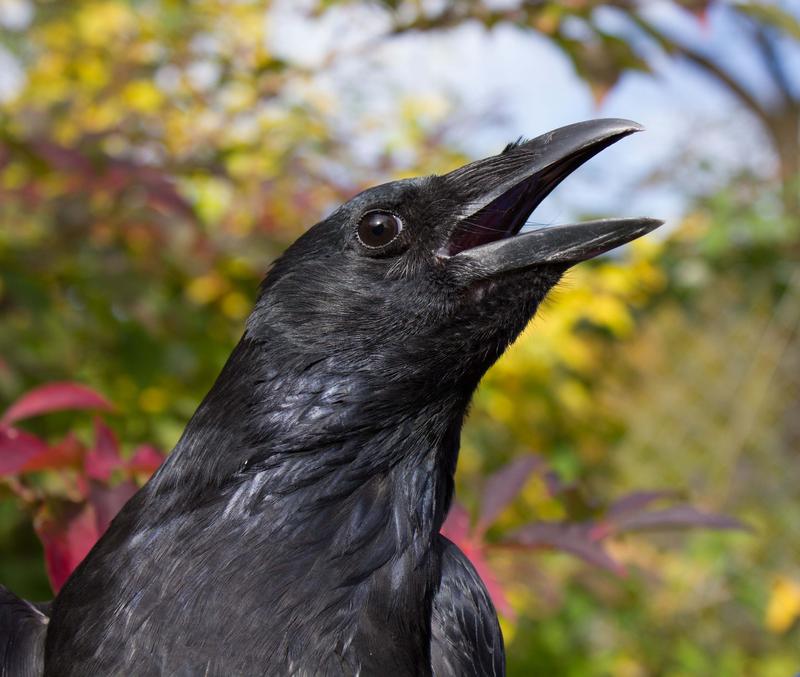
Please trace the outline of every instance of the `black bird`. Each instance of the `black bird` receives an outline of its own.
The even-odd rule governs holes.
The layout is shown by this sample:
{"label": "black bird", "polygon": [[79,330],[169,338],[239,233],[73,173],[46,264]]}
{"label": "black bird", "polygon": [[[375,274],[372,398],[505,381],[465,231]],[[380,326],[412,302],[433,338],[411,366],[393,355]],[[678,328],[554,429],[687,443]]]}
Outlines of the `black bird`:
{"label": "black bird", "polygon": [[28,604],[3,589],[0,595],[0,674],[63,677],[98,675],[300,675],[480,676],[505,674],[504,648],[496,613],[481,581],[467,558],[439,532],[451,501],[460,433],[470,399],[483,374],[518,335],[568,267],[648,233],[661,222],[640,218],[596,221],[518,233],[535,207],[564,177],[603,148],[642,128],[630,121],[610,119],[573,124],[528,141],[510,144],[503,152],[443,175],[397,181],[364,191],[300,237],[274,265],[265,280],[243,336],[168,459],[118,515],[48,608]]}

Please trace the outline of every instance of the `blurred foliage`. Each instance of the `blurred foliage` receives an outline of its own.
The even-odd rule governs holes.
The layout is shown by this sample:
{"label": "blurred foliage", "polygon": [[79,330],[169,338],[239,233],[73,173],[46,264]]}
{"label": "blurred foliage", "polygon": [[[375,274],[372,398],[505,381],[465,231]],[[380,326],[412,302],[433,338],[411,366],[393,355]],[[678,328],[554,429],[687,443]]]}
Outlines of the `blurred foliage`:
{"label": "blurred foliage", "polygon": [[[522,338],[487,376],[479,390],[465,434],[458,477],[464,535],[474,538],[508,602],[504,620],[511,675],[788,676],[800,669],[800,520],[797,404],[800,389],[797,175],[799,106],[789,72],[772,46],[780,39],[798,40],[798,20],[781,3],[737,2],[729,8],[750,25],[748,48],[761,55],[778,95],[766,103],[752,96],[725,66],[651,22],[646,2],[585,0],[504,3],[399,1],[382,3],[392,34],[442,30],[465,22],[506,23],[544,34],[568,54],[598,101],[628,70],[652,71],[643,36],[663,54],[693,64],[728,92],[762,124],[780,162],[780,177],[768,183],[749,175],[698,201],[666,242],[640,241],[622,256],[575,268]],[[28,26],[0,28],[0,43],[18,59],[25,77],[20,91],[0,106],[0,398],[5,407],[44,382],[71,381],[89,385],[115,404],[103,419],[121,442],[115,476],[100,478],[111,490],[130,480],[126,464],[144,443],[169,450],[233,346],[268,263],[304,228],[362,187],[395,176],[443,171],[467,159],[443,143],[448,111],[425,115],[425,101],[400,101],[399,128],[388,147],[367,158],[331,118],[329,94],[314,89],[313,71],[270,54],[266,37],[272,18],[266,3],[226,0],[84,0],[72,3],[36,0]],[[604,547],[628,572],[623,578],[560,554],[526,554],[498,547],[506,535],[530,522],[586,524],[630,492],[675,490],[705,512],[733,514],[755,528],[753,533],[610,537]],[[25,485],[45,492],[30,509],[13,482],[0,483],[0,581],[36,599],[49,595],[43,560],[29,520],[58,481],[74,502],[91,503],[80,478],[91,475],[101,429],[89,414],[61,412],[24,420],[18,428],[56,447],[67,436],[81,450],[58,475],[23,471]],[[549,471],[530,472],[492,520],[480,521],[488,502],[486,477],[533,453],[541,456]],[[633,34],[610,33],[599,19],[603,10],[626,16]],[[712,2],[684,0],[679,3],[703,22]],[[343,2],[313,2],[316,12],[336,11]]]}
{"label": "blurred foliage", "polygon": [[89,448],[71,433],[52,444],[18,426],[19,421],[58,411],[83,409],[107,411],[113,408],[104,398],[85,386],[71,383],[51,383],[31,390],[10,406],[0,418],[0,474],[8,488],[30,516],[36,533],[43,545],[47,571],[53,591],[57,592],[108,526],[115,515],[165,459],[162,453],[148,445],[141,445],[127,458],[122,458],[115,434],[99,417],[94,420],[94,442]]}
{"label": "blurred foliage", "polygon": [[[536,560],[535,574],[516,563],[504,564],[521,593],[516,606],[529,620],[513,627],[512,669],[518,674],[549,674],[538,659],[548,656],[554,673],[573,675],[793,675],[800,663],[798,591],[800,435],[795,413],[800,396],[800,283],[796,252],[800,228],[796,219],[775,213],[767,205],[780,204],[780,187],[745,177],[699,204],[663,246],[656,261],[663,276],[659,289],[633,311],[634,329],[607,342],[590,379],[593,390],[587,418],[565,421],[562,452],[585,494],[598,501],[636,489],[680,488],[693,504],[735,515],[753,528],[751,536],[693,535],[680,550],[676,537],[616,540],[608,551],[628,568],[627,580],[611,580],[554,560]],[[524,502],[505,518],[519,523],[523,515],[560,516],[541,484],[534,481],[523,490]],[[479,394],[475,412],[491,420],[491,384],[499,369],[492,372]],[[517,358],[517,346],[506,363],[510,372],[529,373],[530,365]],[[473,427],[467,452],[479,457],[487,440],[476,439]],[[547,429],[551,415],[525,420],[534,430]],[[557,308],[541,324],[556,320]],[[541,336],[534,323],[532,343]],[[536,576],[533,594],[527,585]],[[582,435],[567,434],[578,426]]]}

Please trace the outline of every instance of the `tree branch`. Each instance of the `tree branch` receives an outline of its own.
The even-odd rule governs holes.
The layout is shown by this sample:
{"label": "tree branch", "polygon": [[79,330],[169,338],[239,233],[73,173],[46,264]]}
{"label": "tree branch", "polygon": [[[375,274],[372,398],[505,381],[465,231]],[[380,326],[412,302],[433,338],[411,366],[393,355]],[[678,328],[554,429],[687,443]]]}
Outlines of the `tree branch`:
{"label": "tree branch", "polygon": [[791,107],[796,106],[798,102],[795,98],[782,60],[773,41],[774,37],[769,35],[766,28],[762,27],[757,27],[754,31],[754,35],[755,41],[763,57],[765,65],[772,77],[786,107]]}
{"label": "tree branch", "polygon": [[740,82],[724,68],[703,53],[687,45],[680,43],[669,37],[639,15],[631,13],[630,15],[634,22],[652,38],[669,54],[675,54],[691,63],[722,84],[772,132],[774,120],[770,111]]}

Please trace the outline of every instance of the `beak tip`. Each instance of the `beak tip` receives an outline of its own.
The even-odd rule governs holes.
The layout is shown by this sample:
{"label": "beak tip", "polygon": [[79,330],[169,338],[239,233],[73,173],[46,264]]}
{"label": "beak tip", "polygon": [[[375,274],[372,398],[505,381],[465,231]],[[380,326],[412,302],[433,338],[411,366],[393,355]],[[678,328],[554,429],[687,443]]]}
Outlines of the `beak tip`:
{"label": "beak tip", "polygon": [[645,126],[637,122],[628,119],[616,118],[605,120],[609,127],[609,136],[626,136],[630,134],[646,131]]}
{"label": "beak tip", "polygon": [[643,230],[648,233],[664,225],[665,221],[660,219],[653,218],[647,217],[643,217],[639,220],[641,221]]}

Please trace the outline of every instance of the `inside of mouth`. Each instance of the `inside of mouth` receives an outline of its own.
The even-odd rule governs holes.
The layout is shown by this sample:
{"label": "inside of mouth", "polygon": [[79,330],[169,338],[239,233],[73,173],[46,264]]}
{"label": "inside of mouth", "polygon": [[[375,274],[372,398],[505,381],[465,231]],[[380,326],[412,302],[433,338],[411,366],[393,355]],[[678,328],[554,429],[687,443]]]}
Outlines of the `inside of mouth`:
{"label": "inside of mouth", "polygon": [[527,177],[474,213],[463,218],[452,231],[446,249],[447,255],[452,256],[466,250],[518,234],[536,208],[562,180],[603,148],[614,142],[609,139],[606,143],[589,146],[581,151]]}
{"label": "inside of mouth", "polygon": [[538,202],[533,199],[533,192],[530,179],[518,184],[473,214],[462,219],[451,234],[448,245],[448,255],[453,255],[468,249],[514,235],[519,231]]}

